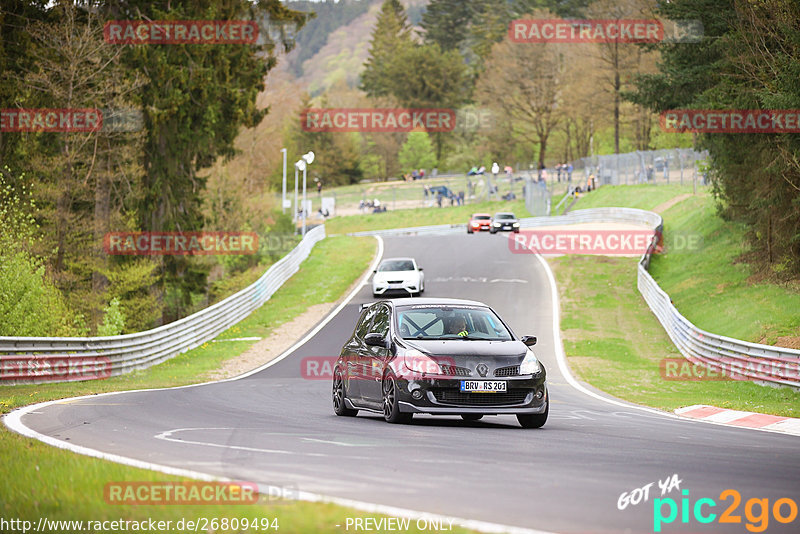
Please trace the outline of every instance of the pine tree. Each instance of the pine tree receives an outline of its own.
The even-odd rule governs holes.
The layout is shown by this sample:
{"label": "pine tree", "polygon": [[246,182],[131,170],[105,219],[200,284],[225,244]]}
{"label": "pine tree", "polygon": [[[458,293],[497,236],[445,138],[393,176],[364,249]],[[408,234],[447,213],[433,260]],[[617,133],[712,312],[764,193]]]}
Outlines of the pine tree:
{"label": "pine tree", "polygon": [[425,31],[425,43],[437,43],[443,51],[459,50],[467,35],[474,11],[475,0],[431,0],[422,18],[421,25]]}
{"label": "pine tree", "polygon": [[391,91],[391,84],[388,73],[394,56],[402,49],[412,44],[411,31],[404,8],[398,0],[385,0],[381,7],[373,33],[369,51],[369,56],[365,64],[365,68],[362,74],[360,88],[366,92],[370,97],[380,97],[389,95]]}

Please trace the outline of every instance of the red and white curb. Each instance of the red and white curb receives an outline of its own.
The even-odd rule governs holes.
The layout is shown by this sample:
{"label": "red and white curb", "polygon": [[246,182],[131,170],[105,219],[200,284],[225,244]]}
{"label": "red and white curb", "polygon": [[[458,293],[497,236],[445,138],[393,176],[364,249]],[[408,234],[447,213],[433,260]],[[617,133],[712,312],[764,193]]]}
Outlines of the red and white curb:
{"label": "red and white curb", "polygon": [[732,426],[779,432],[800,436],[800,418],[794,418],[727,409],[706,405],[694,405],[675,410],[676,414],[683,417]]}

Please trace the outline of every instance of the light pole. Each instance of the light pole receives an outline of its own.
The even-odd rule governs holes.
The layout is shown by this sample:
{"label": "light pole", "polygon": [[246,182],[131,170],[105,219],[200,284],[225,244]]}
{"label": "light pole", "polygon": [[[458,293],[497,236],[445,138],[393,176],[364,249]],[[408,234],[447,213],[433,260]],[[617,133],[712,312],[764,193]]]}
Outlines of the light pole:
{"label": "light pole", "polygon": [[305,167],[305,163],[303,160],[299,160],[299,161],[295,163],[295,177],[294,200],[294,209],[292,219],[295,223],[297,219],[298,197],[298,171],[301,165]]}
{"label": "light pole", "polygon": [[305,236],[306,230],[306,221],[307,217],[306,210],[306,194],[307,172],[307,168],[314,160],[315,156],[312,150],[307,153],[308,154],[303,155],[301,159],[303,162],[302,168],[303,174],[303,195],[302,218],[303,218],[302,225],[302,236]]}
{"label": "light pole", "polygon": [[282,147],[281,151],[283,155],[283,169],[282,192],[282,212],[285,213],[286,205],[286,200],[287,178],[287,149]]}

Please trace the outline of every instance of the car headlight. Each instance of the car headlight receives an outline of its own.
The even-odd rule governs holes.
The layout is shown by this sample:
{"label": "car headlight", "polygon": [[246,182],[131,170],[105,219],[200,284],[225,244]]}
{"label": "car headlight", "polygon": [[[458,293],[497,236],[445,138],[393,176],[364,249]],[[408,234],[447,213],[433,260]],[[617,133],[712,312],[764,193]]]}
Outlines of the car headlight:
{"label": "car headlight", "polygon": [[523,375],[533,374],[537,374],[541,372],[542,368],[538,360],[533,352],[529,348],[520,366],[520,374]]}
{"label": "car headlight", "polygon": [[501,226],[501,223],[496,222],[494,223],[492,224],[497,227]]}
{"label": "car headlight", "polygon": [[516,222],[514,223],[513,224],[514,227],[519,227],[520,225],[520,223]]}
{"label": "car headlight", "polygon": [[442,374],[440,366],[429,356],[417,350],[413,349],[406,352],[404,356],[404,364],[406,368],[415,373],[431,375],[438,375]]}

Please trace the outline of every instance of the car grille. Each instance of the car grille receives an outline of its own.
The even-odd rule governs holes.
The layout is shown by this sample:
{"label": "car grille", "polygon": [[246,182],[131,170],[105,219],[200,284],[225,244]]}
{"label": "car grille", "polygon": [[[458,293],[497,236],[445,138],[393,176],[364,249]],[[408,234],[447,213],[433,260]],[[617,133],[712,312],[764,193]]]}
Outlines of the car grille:
{"label": "car grille", "polygon": [[520,365],[515,366],[511,366],[498,368],[494,371],[494,377],[501,377],[520,376]]}
{"label": "car grille", "polygon": [[457,390],[447,389],[433,390],[434,396],[439,403],[444,404],[463,406],[496,406],[520,404],[524,402],[530,390],[516,389],[501,393],[463,393]]}
{"label": "car grille", "polygon": [[403,282],[403,280],[390,280],[386,282],[390,284],[402,284]]}
{"label": "car grille", "polygon": [[470,376],[471,372],[469,369],[461,367],[449,365],[440,365],[441,370],[443,375],[454,376]]}

